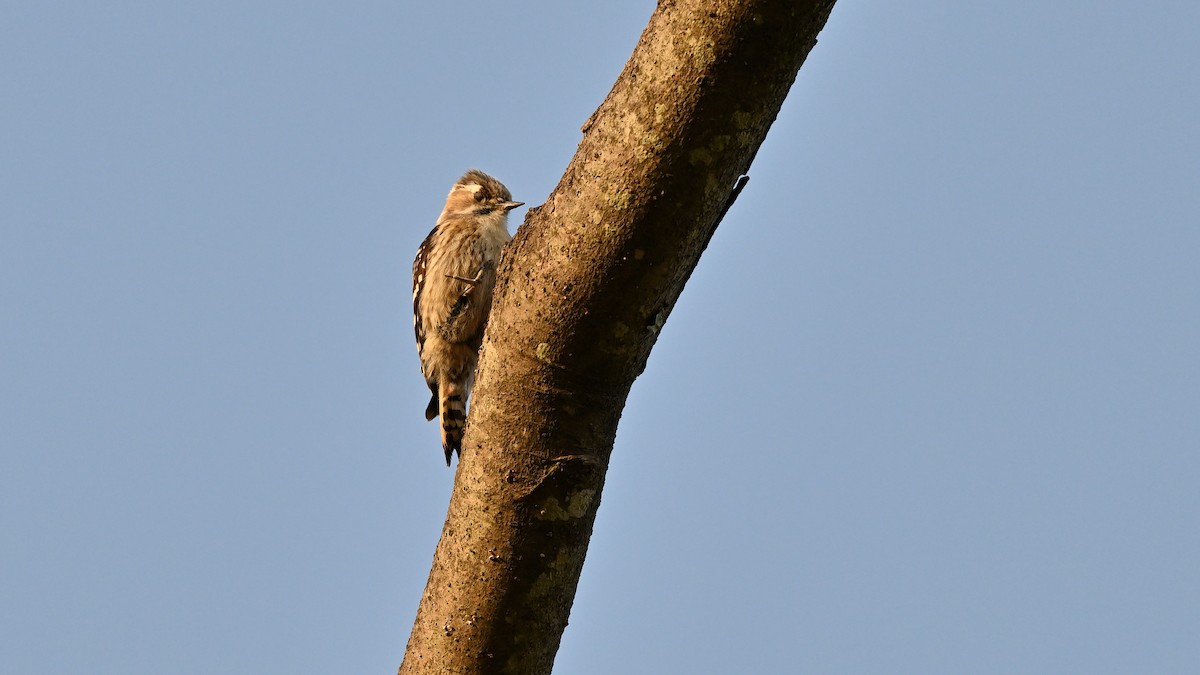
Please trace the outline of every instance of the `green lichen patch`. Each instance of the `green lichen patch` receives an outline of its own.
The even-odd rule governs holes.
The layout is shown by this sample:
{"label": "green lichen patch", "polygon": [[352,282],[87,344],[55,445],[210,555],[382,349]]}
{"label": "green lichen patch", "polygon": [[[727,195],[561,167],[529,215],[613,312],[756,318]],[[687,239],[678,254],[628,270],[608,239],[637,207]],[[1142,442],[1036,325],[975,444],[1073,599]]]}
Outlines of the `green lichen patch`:
{"label": "green lichen patch", "polygon": [[542,505],[537,515],[538,520],[551,521],[562,521],[573,520],[583,517],[587,512],[591,504],[596,491],[592,489],[584,489],[571,494],[564,505],[556,497],[549,497]]}

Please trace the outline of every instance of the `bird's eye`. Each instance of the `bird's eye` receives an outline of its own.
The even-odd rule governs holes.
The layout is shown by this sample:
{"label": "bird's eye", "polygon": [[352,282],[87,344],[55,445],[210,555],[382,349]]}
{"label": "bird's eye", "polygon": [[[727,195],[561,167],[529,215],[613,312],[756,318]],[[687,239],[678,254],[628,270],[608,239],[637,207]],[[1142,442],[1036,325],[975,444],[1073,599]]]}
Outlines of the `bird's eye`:
{"label": "bird's eye", "polygon": [[475,201],[483,201],[484,197],[482,190],[478,190],[473,194]]}

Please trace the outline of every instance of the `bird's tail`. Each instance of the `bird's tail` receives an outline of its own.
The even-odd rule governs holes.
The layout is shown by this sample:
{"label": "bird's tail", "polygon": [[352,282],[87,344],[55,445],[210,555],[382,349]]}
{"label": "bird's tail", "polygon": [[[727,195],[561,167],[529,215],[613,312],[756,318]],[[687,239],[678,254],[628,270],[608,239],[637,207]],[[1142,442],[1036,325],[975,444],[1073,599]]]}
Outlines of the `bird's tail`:
{"label": "bird's tail", "polygon": [[462,383],[454,382],[443,382],[439,388],[440,400],[439,408],[441,429],[441,435],[447,466],[450,466],[452,454],[456,453],[461,454],[461,447],[466,416],[466,401],[468,393]]}
{"label": "bird's tail", "polygon": [[432,395],[425,412],[425,417],[426,421],[430,421],[439,416],[439,401],[436,386],[432,386]]}

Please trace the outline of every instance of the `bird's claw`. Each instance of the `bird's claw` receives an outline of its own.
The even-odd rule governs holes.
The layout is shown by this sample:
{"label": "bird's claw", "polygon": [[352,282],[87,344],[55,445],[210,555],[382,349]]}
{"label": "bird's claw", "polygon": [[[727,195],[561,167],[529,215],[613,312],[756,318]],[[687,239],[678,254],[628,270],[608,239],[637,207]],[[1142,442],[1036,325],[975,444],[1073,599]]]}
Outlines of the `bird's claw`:
{"label": "bird's claw", "polygon": [[451,274],[445,274],[446,278],[456,280],[467,284],[467,288],[465,292],[468,292],[474,289],[481,279],[483,274],[483,269],[481,268],[474,277],[469,279]]}

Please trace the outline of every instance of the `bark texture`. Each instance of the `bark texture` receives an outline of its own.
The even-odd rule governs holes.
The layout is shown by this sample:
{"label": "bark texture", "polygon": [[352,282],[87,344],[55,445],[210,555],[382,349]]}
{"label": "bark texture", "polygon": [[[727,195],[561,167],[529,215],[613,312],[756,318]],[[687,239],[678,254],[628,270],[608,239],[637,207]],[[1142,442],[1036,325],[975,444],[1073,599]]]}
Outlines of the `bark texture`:
{"label": "bark texture", "polygon": [[739,177],[747,171],[835,0],[662,0],[610,94],[584,126],[578,151],[546,203],[530,211],[504,256],[447,519],[399,673],[549,673],[569,615],[600,498],[618,421],[633,380],[642,372],[656,338],[715,229]]}

